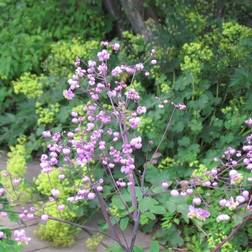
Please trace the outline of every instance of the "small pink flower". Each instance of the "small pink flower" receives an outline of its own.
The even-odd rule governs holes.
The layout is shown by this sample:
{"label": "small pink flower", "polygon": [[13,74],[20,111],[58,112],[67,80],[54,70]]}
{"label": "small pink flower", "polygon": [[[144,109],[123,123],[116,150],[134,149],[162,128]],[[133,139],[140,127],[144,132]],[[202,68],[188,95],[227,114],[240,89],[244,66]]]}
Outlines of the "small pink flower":
{"label": "small pink flower", "polygon": [[252,118],[250,118],[246,120],[245,123],[246,124],[248,125],[246,126],[252,127]]}
{"label": "small pink flower", "polygon": [[137,138],[133,138],[130,142],[130,145],[136,149],[141,149],[142,147],[142,138],[140,137],[135,137]]}
{"label": "small pink flower", "polygon": [[193,189],[189,188],[186,190],[186,192],[189,196],[190,195],[193,193]]}
{"label": "small pink flower", "polygon": [[226,214],[222,214],[218,215],[218,217],[216,219],[217,222],[227,221],[230,220],[230,216],[229,216]]}
{"label": "small pink flower", "polygon": [[162,186],[163,189],[167,189],[169,186],[168,182],[162,182],[161,186]]}
{"label": "small pink flower", "polygon": [[194,198],[193,200],[193,204],[196,205],[200,205],[201,203],[201,199],[197,197],[198,198]]}
{"label": "small pink flower", "polygon": [[58,197],[60,193],[59,190],[55,189],[52,189],[51,192],[52,196],[56,198]]}
{"label": "small pink flower", "polygon": [[42,136],[45,138],[50,138],[51,136],[51,132],[49,131],[43,131]]}
{"label": "small pink flower", "polygon": [[97,53],[97,54],[99,61],[107,61],[110,57],[110,55],[107,50],[106,51],[105,49],[101,51]]}
{"label": "small pink flower", "polygon": [[219,201],[219,205],[223,207],[225,207],[227,203],[227,200],[226,199],[222,199]]}
{"label": "small pink flower", "polygon": [[5,191],[5,189],[4,188],[0,188],[0,197],[4,195]]}
{"label": "small pink flower", "polygon": [[75,95],[72,91],[71,89],[67,89],[69,90],[64,90],[63,92],[63,96],[68,100],[72,100]]}
{"label": "small pink flower", "polygon": [[95,198],[96,197],[95,193],[91,192],[89,192],[87,196],[89,200],[91,200]]}
{"label": "small pink flower", "polygon": [[41,214],[41,221],[45,222],[48,221],[49,217],[47,214],[43,214],[42,216]]}
{"label": "small pink flower", "polygon": [[141,115],[142,114],[146,113],[146,107],[142,106],[138,106],[137,109],[137,114]]}
{"label": "small pink flower", "polygon": [[8,213],[3,211],[4,212],[0,212],[1,217],[7,217],[8,215]]}
{"label": "small pink flower", "polygon": [[16,179],[13,179],[12,182],[14,186],[18,186],[20,184],[21,180],[20,178]]}
{"label": "small pink flower", "polygon": [[25,244],[27,245],[31,239],[31,238],[26,236],[26,233],[24,229],[20,230],[15,230],[13,234],[14,238],[14,240],[18,242],[20,244]]}
{"label": "small pink flower", "polygon": [[115,43],[112,45],[112,49],[115,51],[118,51],[120,48],[120,44],[119,43]]}
{"label": "small pink flower", "polygon": [[0,231],[0,239],[3,239],[4,237],[4,232]]}
{"label": "small pink flower", "polygon": [[151,64],[153,65],[157,64],[157,60],[153,59],[152,61],[151,59]]}
{"label": "small pink flower", "polygon": [[61,174],[57,177],[61,180],[64,180],[65,179],[65,175],[63,174]]}
{"label": "small pink flower", "polygon": [[58,206],[58,210],[63,211],[65,209],[65,205],[62,204]]}
{"label": "small pink flower", "polygon": [[103,187],[101,186],[97,186],[97,188],[96,188],[98,192],[102,192],[103,191]]}
{"label": "small pink flower", "polygon": [[173,189],[172,191],[171,189],[170,195],[174,197],[179,196],[179,194],[178,190]]}

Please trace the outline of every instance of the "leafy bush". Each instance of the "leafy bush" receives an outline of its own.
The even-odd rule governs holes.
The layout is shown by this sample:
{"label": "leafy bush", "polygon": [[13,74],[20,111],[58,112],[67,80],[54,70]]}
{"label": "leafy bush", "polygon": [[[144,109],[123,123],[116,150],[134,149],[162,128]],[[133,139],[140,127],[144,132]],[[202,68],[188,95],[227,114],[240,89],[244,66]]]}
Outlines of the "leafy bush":
{"label": "leafy bush", "polygon": [[[86,202],[82,202],[81,204],[74,206],[68,203],[68,200],[71,195],[74,194],[82,183],[81,179],[77,177],[71,179],[71,177],[67,177],[68,172],[66,168],[60,168],[52,171],[49,176],[45,173],[40,173],[35,182],[36,188],[38,192],[44,199],[45,202],[41,207],[38,203],[38,209],[44,209],[42,210],[38,210],[38,214],[43,214],[66,221],[74,222],[78,221],[85,222],[90,213],[92,206]],[[47,240],[52,242],[53,246],[58,247],[68,247],[73,244],[80,229],[65,223],[61,223],[57,221],[52,220],[48,220],[47,222],[40,224],[36,234],[43,240]],[[56,188],[60,191],[56,202],[51,200],[52,190]],[[58,207],[62,204],[65,206],[64,211],[59,211]],[[84,167],[83,174],[86,172]],[[55,236],[56,232],[59,235]]]}
{"label": "leafy bush", "polygon": [[[43,224],[40,224],[37,231],[36,232],[39,237],[43,240],[46,240],[52,242],[53,246],[57,247],[60,246],[67,247],[71,246],[74,242],[75,241],[75,237],[79,230],[75,228],[68,224],[61,223],[57,221],[50,220]],[[73,221],[75,215],[71,210],[66,208],[62,213],[59,213],[58,206],[59,205],[55,202],[47,202],[44,206],[44,214],[46,214],[52,217],[54,217],[59,218],[66,221]]]}
{"label": "leafy bush", "polygon": [[1,79],[11,79],[25,72],[32,71],[41,72],[41,63],[48,54],[50,50],[50,45],[55,41],[63,39],[68,39],[72,37],[81,37],[82,39],[93,38],[103,38],[105,33],[110,30],[110,20],[103,12],[101,6],[101,1],[94,1],[90,0],[81,2],[74,0],[65,2],[49,0],[43,1],[31,1],[29,0],[17,1],[3,0],[0,7],[2,13],[0,21],[1,34],[0,36],[1,52],[0,57],[1,61],[0,68],[0,75]]}
{"label": "leafy bush", "polygon": [[[82,49],[79,45],[79,49],[76,41],[76,46],[71,52],[70,45],[70,41],[74,38],[83,40],[92,39],[101,39],[105,34],[111,30],[111,20],[104,12],[102,6],[102,1],[98,0],[78,1],[74,0],[68,1],[56,1],[50,0],[42,1],[35,1],[25,0],[19,1],[3,0],[0,4],[0,9],[3,14],[0,18],[0,90],[0,100],[1,104],[0,109],[0,144],[4,146],[7,144],[16,145],[16,139],[21,135],[31,135],[31,131],[36,131],[37,127],[37,118],[34,101],[33,99],[26,100],[23,95],[14,95],[17,94],[24,94],[31,98],[42,97],[41,88],[44,87],[61,83],[62,84],[57,86],[57,91],[52,93],[48,102],[51,103],[51,99],[61,99],[61,90],[60,86],[65,84],[67,75],[52,75],[47,72],[56,72],[60,64],[62,72],[64,66],[69,63],[70,57],[75,57]],[[28,149],[36,150],[39,144],[36,142],[38,134],[30,136],[32,142],[28,145]],[[47,68],[44,63],[51,54],[55,54],[55,59],[59,61],[52,64],[52,58]],[[70,53],[64,57],[59,54],[63,49]],[[47,77],[45,81],[41,81],[44,72]],[[42,119],[41,124],[47,123],[47,119]],[[14,93],[11,84],[12,82],[14,86]],[[89,46],[83,49],[89,50]],[[48,119],[51,123],[53,118]],[[56,51],[61,46],[61,50]]]}
{"label": "leafy bush", "polygon": [[10,146],[10,152],[8,152],[8,158],[6,171],[2,170],[0,174],[0,180],[1,184],[5,187],[7,191],[6,196],[8,200],[12,202],[18,200],[24,202],[31,199],[31,189],[28,185],[25,180],[26,166],[26,160],[27,156],[26,149],[25,145],[26,145],[26,137],[19,137],[17,146]]}

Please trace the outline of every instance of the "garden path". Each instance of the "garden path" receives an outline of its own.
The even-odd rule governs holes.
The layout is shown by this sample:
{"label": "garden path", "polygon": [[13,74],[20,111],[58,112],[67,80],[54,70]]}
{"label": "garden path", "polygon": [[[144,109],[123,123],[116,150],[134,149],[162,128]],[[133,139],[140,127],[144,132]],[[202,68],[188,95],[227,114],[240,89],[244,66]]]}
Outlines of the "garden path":
{"label": "garden path", "polygon": [[[43,252],[90,252],[85,245],[85,241],[89,236],[88,232],[83,231],[80,233],[75,243],[72,247],[68,248],[53,248],[49,242],[45,241],[41,241],[36,235],[36,228],[39,222],[32,222],[26,225],[19,223],[14,223],[5,218],[0,217],[0,224],[5,226],[11,229],[25,229],[28,236],[32,238],[30,244],[23,249],[23,252],[38,252],[36,251]],[[27,179],[31,181],[40,171],[39,162],[33,161],[28,163],[27,172]],[[148,248],[150,241],[150,236],[144,234],[139,232],[137,237],[136,244],[141,247]],[[113,242],[109,239],[104,239],[102,243],[98,248],[98,252],[106,252],[106,246]],[[4,152],[0,152],[0,169],[4,169],[6,166],[6,155]],[[126,232],[126,239],[129,240],[132,232],[130,228]],[[93,220],[89,225],[93,227],[97,224]]]}

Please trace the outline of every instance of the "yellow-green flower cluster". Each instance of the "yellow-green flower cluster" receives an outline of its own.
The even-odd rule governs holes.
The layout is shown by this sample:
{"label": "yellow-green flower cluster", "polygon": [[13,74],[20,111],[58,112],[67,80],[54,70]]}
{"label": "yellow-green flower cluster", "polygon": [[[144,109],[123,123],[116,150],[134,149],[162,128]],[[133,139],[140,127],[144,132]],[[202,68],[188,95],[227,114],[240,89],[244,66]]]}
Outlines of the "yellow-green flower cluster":
{"label": "yellow-green flower cluster", "polygon": [[113,206],[109,208],[109,210],[110,214],[114,217],[119,218],[121,217],[121,215],[118,208],[114,205]]}
{"label": "yellow-green flower cluster", "polygon": [[202,15],[195,11],[190,11],[192,12],[187,13],[185,17],[186,18],[189,25],[189,29],[193,32],[197,34],[200,34],[204,29],[206,25],[206,18]]}
{"label": "yellow-green flower cluster", "polygon": [[18,80],[13,82],[13,84],[14,92],[17,94],[21,93],[25,95],[26,97],[31,98],[36,98],[40,97],[43,93],[41,79],[44,77],[39,77],[30,73],[24,73]]}
{"label": "yellow-green flower cluster", "polygon": [[37,102],[36,103],[36,113],[38,116],[38,125],[45,125],[53,123],[55,119],[56,114],[59,112],[60,107],[59,103],[51,104],[48,107],[44,108],[43,108],[41,103]]}
{"label": "yellow-green flower cluster", "polygon": [[235,60],[235,61],[239,60],[242,61],[247,58],[246,57],[247,53],[246,48],[244,51],[244,47],[240,47],[240,41],[245,38],[248,38],[252,36],[252,29],[242,25],[236,23],[230,22],[228,22],[223,24],[222,36],[220,40],[220,44],[219,46],[220,50],[224,56],[224,58],[222,62],[225,66],[229,64],[231,60]]}
{"label": "yellow-green flower cluster", "polygon": [[85,115],[85,107],[82,105],[77,105],[79,106],[75,106],[72,110],[74,112],[78,113],[78,115],[83,116]]}
{"label": "yellow-green flower cluster", "polygon": [[[208,241],[208,245],[210,248],[214,248],[226,238],[226,237],[223,233],[219,232],[214,232],[217,230],[214,230],[214,231],[209,237],[207,240]],[[222,247],[221,250],[221,252],[229,252],[234,251],[232,252],[237,252],[230,242],[227,241]]]}
{"label": "yellow-green flower cluster", "polygon": [[42,194],[46,196],[51,196],[51,191],[54,187],[58,189],[60,193],[58,197],[60,199],[66,199],[74,190],[67,179],[65,178],[63,181],[59,179],[59,175],[64,173],[64,169],[58,168],[56,170],[56,168],[51,171],[49,176],[47,173],[40,173],[36,179],[35,184],[37,186],[37,190]]}
{"label": "yellow-green flower cluster", "polygon": [[169,92],[171,88],[172,87],[168,84],[170,83],[162,83],[160,87],[161,89],[161,93],[165,94],[169,93]]}
{"label": "yellow-green flower cluster", "polygon": [[[78,231],[79,230],[75,228],[70,225],[56,221],[50,220],[49,220],[44,224],[39,225],[39,227],[37,231],[38,236],[43,240],[46,240],[52,242],[53,246],[57,247],[61,246],[63,247],[67,247],[71,246],[74,242],[74,239],[75,235]],[[54,201],[52,202],[47,202],[44,206],[44,213],[52,217],[58,218],[63,220],[67,220],[72,221],[75,217],[75,215],[66,205],[64,211],[59,212],[58,207],[57,209],[58,204]]]}
{"label": "yellow-green flower cluster", "polygon": [[154,124],[152,119],[147,117],[143,117],[145,116],[141,117],[141,121],[139,127],[136,129],[141,133],[145,133],[145,132],[147,133],[154,132]]}
{"label": "yellow-green flower cluster", "polygon": [[169,157],[165,157],[167,158],[162,159],[159,164],[158,167],[158,169],[168,169],[179,163],[179,162]]}
{"label": "yellow-green flower cluster", "polygon": [[86,59],[93,58],[96,54],[96,53],[99,48],[99,42],[97,41],[91,40],[86,42],[82,42],[81,40],[75,38],[71,41],[60,41],[52,45],[51,54],[46,61],[44,67],[48,71],[55,74],[59,74],[62,73],[64,77],[65,75],[66,77],[66,73],[71,73],[71,67],[76,58],[77,57],[81,57],[80,58],[85,60]]}
{"label": "yellow-green flower cluster", "polygon": [[[8,156],[7,165],[6,169],[9,175],[8,177],[3,176],[0,176],[0,181],[6,189],[8,193],[7,194],[8,199],[11,200],[16,200],[18,197],[20,201],[24,202],[30,199],[31,194],[31,189],[27,187],[27,186],[24,182],[24,178],[26,171],[26,145],[25,147],[26,141],[26,137],[24,136],[20,136],[22,137],[18,138],[17,143],[15,146],[11,146],[7,156]],[[18,182],[15,186],[15,180],[20,182]],[[6,171],[2,171],[1,174],[2,175]]]}
{"label": "yellow-green flower cluster", "polygon": [[184,56],[183,61],[181,64],[181,69],[186,72],[190,72],[194,75],[195,79],[200,73],[202,68],[203,62],[208,61],[212,58],[213,54],[210,48],[202,43],[203,42],[190,42],[192,43],[188,43],[184,44],[183,48],[183,52]]}
{"label": "yellow-green flower cluster", "polygon": [[206,173],[208,170],[207,166],[204,165],[199,163],[200,162],[196,160],[196,161],[191,162],[189,165],[189,167],[194,168],[194,170],[192,174],[192,177],[199,177],[203,180],[201,181],[207,181],[209,180],[209,176],[206,175]]}
{"label": "yellow-green flower cluster", "polygon": [[24,136],[22,136],[17,139],[17,144],[14,146],[10,146],[10,152],[8,152],[7,169],[8,172],[13,176],[18,177],[22,177],[25,175],[26,169],[26,146],[25,148],[26,141],[26,137]]}
{"label": "yellow-green flower cluster", "polygon": [[[60,191],[56,203],[54,200],[53,202],[49,201],[45,203],[43,211],[38,214],[46,214],[52,217],[70,221],[74,221],[77,216],[73,209],[70,209],[66,203],[68,197],[75,194],[79,190],[83,184],[81,177],[76,179],[72,183],[69,179],[65,178],[63,180],[59,179],[59,175],[64,173],[66,170],[63,168],[56,168],[51,171],[49,175],[45,173],[40,173],[37,178],[35,182],[38,191],[43,195],[49,197],[51,196],[51,190],[55,188]],[[74,241],[74,237],[78,230],[77,228],[70,225],[58,222],[52,220],[48,220],[45,224],[40,225],[37,233],[41,239],[51,241],[54,246],[61,246],[66,247],[71,245]],[[61,204],[65,205],[64,211],[59,211],[57,207]],[[83,175],[87,174],[85,166],[82,171]],[[39,209],[43,209],[40,206]]]}
{"label": "yellow-green flower cluster", "polygon": [[103,240],[103,236],[100,234],[97,234],[93,235],[85,241],[85,243],[86,247],[90,250],[97,251],[98,247],[102,241]]}

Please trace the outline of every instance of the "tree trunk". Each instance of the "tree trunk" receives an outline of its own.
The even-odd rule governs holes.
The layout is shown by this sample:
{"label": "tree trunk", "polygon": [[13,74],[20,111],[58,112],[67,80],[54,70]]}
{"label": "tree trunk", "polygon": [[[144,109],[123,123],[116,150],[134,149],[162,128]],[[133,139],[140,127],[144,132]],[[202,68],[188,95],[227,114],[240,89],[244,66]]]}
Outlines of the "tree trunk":
{"label": "tree trunk", "polygon": [[143,13],[143,1],[135,0],[120,0],[120,2],[130,23],[134,32],[138,33],[144,36],[146,40],[151,40],[152,36],[150,30],[145,26],[143,15],[140,14]]}

